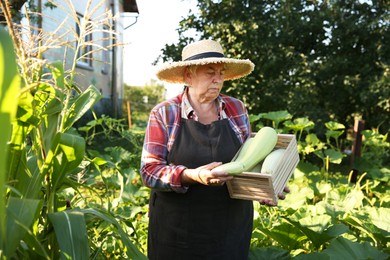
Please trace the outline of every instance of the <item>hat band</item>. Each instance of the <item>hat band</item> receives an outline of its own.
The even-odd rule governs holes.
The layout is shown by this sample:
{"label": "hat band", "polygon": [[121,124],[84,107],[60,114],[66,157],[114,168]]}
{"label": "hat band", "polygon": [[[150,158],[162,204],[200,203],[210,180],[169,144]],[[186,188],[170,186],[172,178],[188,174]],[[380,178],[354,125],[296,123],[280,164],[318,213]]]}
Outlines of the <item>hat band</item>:
{"label": "hat band", "polygon": [[222,58],[225,56],[221,53],[217,52],[204,52],[206,53],[202,53],[194,55],[185,59],[184,61],[196,60],[200,59],[209,58]]}

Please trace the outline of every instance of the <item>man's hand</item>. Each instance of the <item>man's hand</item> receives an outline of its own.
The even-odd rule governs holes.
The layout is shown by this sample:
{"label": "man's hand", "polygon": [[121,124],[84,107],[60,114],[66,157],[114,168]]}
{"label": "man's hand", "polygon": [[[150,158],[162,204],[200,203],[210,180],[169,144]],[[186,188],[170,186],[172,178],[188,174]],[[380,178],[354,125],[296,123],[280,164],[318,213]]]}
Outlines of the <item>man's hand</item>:
{"label": "man's hand", "polygon": [[[273,206],[277,206],[277,204],[276,204],[271,200],[259,200],[260,204],[264,205]],[[283,194],[285,193],[289,193],[290,191],[290,189],[286,186],[283,190],[283,191],[284,193],[279,193],[278,196],[278,197],[280,200],[284,200],[285,198],[285,194]]]}

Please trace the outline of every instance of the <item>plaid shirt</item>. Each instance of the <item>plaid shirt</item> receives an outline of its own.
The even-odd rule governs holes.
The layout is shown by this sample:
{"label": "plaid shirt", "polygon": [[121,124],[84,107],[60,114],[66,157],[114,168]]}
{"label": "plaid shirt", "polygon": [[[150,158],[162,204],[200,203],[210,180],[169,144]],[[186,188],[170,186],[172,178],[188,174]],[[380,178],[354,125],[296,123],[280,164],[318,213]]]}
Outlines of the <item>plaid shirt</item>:
{"label": "plaid shirt", "polygon": [[[143,181],[146,186],[157,190],[163,190],[167,191],[172,190],[179,193],[183,193],[187,191],[188,187],[181,184],[181,174],[187,167],[180,165],[167,164],[167,158],[180,128],[181,118],[193,120],[199,120],[188,99],[186,92],[184,92],[169,100],[163,102],[154,107],[151,112],[146,130],[141,161],[141,168],[140,170]],[[218,96],[219,114],[222,119],[228,119],[230,125],[242,144],[250,134],[250,124],[246,108],[242,101],[222,94]]]}

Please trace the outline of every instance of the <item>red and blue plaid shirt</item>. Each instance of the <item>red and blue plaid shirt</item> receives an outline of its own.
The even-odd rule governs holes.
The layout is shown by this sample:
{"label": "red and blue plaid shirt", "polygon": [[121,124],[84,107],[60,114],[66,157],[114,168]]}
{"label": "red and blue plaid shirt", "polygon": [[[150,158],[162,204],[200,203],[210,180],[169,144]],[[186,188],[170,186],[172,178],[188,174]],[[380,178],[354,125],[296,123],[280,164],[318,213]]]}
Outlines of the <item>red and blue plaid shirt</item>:
{"label": "red and blue plaid shirt", "polygon": [[[180,165],[167,164],[167,158],[180,128],[181,118],[195,120],[199,120],[188,99],[186,92],[183,93],[169,100],[163,102],[154,107],[151,112],[146,130],[141,161],[141,168],[140,170],[143,181],[146,186],[157,190],[164,190],[168,191],[172,190],[176,192],[185,193],[189,187],[181,184],[181,174],[187,167]],[[219,106],[219,112],[221,119],[228,119],[230,125],[242,144],[250,134],[250,124],[246,108],[243,102],[235,98],[220,94],[217,99]]]}

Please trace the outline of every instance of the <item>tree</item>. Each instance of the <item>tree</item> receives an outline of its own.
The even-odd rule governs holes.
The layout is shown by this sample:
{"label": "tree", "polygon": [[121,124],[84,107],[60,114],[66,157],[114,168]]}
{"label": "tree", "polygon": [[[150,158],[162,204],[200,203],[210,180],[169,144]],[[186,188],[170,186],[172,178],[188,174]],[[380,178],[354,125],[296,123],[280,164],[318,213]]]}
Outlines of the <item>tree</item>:
{"label": "tree", "polygon": [[[157,84],[152,79],[150,85],[140,86],[131,86],[125,85],[125,89],[124,100],[129,101],[131,108],[131,119],[133,124],[139,127],[145,127],[147,123],[151,109],[156,105],[164,100],[165,93],[166,91],[163,85]],[[127,108],[123,106],[123,110],[126,112]],[[126,102],[124,102],[124,106],[126,105]]]}
{"label": "tree", "polygon": [[[34,12],[40,12],[42,7],[38,4],[37,6],[36,4],[36,0],[10,0],[8,1],[13,21],[19,22],[22,18],[22,14],[21,12],[22,8],[25,4],[28,6],[28,10]],[[0,24],[2,24],[6,21],[3,13],[0,7]],[[43,5],[46,7],[54,8],[55,6],[53,3],[47,2]],[[4,2],[4,6],[6,4],[6,0],[0,0],[0,1]],[[35,18],[39,19],[39,16]]]}
{"label": "tree", "polygon": [[390,25],[389,21],[390,7],[388,0],[364,1],[349,0],[341,1],[326,0],[322,1],[289,0],[281,1],[251,0],[222,0],[218,1],[206,0],[198,0],[199,15],[190,14],[180,22],[179,33],[179,46],[165,45],[162,60],[179,60],[181,48],[194,39],[185,36],[185,32],[194,28],[202,38],[212,38],[220,41],[228,57],[249,58],[256,64],[255,70],[250,76],[238,81],[226,82],[223,92],[241,98],[247,105],[251,114],[280,110],[287,110],[297,116],[307,116],[316,121],[335,120],[351,126],[356,115],[366,120],[366,126],[375,127],[382,125],[383,130],[388,131],[390,119],[390,81],[389,77],[390,61]]}

